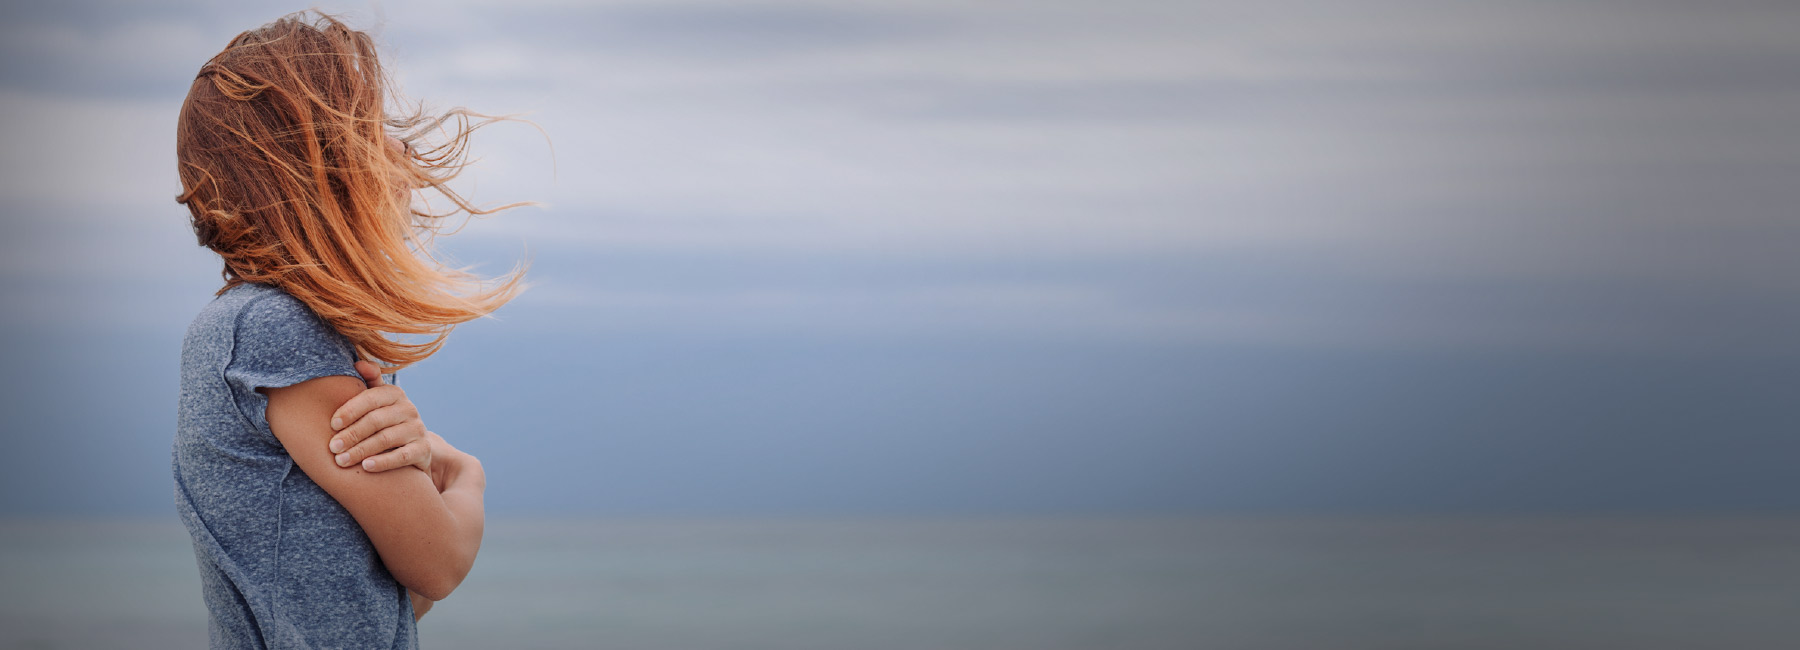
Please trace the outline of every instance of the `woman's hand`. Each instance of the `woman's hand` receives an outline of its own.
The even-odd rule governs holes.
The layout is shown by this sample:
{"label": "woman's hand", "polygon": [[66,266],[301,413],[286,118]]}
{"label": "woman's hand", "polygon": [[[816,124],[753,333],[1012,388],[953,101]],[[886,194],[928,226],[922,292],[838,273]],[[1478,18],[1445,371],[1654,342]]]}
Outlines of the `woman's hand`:
{"label": "woman's hand", "polygon": [[460,452],[435,433],[426,431],[427,441],[434,452],[434,461],[427,470],[432,479],[435,488],[441,493],[445,490],[453,474],[457,472],[459,464],[458,459]]}
{"label": "woman's hand", "polygon": [[432,479],[435,488],[441,493],[449,489],[452,484],[467,483],[471,485],[478,491],[485,490],[485,473],[477,458],[452,446],[438,435],[428,431],[426,435],[434,451],[434,460],[428,472]]}
{"label": "woman's hand", "polygon": [[333,414],[331,425],[337,432],[328,444],[338,466],[349,467],[360,463],[365,471],[380,472],[407,466],[416,466],[428,473],[432,472],[433,446],[429,437],[436,437],[426,430],[417,410],[399,387],[386,384],[373,363],[358,360],[355,365],[368,388],[347,402]]}

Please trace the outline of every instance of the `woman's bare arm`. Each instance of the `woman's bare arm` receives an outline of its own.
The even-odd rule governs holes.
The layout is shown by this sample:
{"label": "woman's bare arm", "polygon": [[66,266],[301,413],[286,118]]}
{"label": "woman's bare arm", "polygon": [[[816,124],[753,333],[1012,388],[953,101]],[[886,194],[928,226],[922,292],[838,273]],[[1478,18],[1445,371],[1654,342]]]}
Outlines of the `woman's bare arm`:
{"label": "woman's bare arm", "polygon": [[375,364],[365,360],[357,360],[354,365],[368,389],[341,406],[332,416],[332,427],[339,430],[329,444],[339,466],[361,465],[366,471],[378,472],[412,465],[431,472],[432,447],[427,438],[427,431],[416,409],[401,388],[386,383]]}
{"label": "woman's bare arm", "polygon": [[409,589],[408,595],[413,607],[415,622],[418,622],[433,606],[435,601],[428,599]]}
{"label": "woman's bare arm", "polygon": [[428,600],[443,600],[459,585],[472,566],[482,536],[485,478],[478,460],[446,445],[444,454],[434,458],[435,473],[443,474],[441,493],[428,473],[409,467],[374,474],[356,466],[339,468],[327,446],[334,433],[329,421],[337,409],[366,388],[363,382],[344,376],[319,377],[289,387],[264,389],[269,398],[267,416],[271,429],[303,472],[348,510],[369,537],[389,572],[404,586]]}

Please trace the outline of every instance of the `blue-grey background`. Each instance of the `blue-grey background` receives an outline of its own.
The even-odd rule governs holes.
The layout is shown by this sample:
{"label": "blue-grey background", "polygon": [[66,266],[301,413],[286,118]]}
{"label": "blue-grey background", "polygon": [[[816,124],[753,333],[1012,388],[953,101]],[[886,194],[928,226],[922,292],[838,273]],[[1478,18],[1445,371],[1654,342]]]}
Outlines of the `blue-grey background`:
{"label": "blue-grey background", "polygon": [[[1781,3],[1090,2],[705,3],[569,4],[529,2],[322,4],[374,32],[407,97],[494,113],[524,112],[544,130],[506,123],[478,132],[479,162],[460,186],[479,203],[544,202],[474,222],[440,243],[460,262],[492,275],[529,256],[535,287],[491,319],[460,327],[440,354],[400,375],[431,427],[484,459],[491,474],[490,511],[500,515],[697,516],[1170,513],[1788,512],[1800,506],[1796,414],[1800,265],[1800,13]],[[218,285],[216,258],[192,244],[174,175],[173,120],[193,71],[237,32],[299,7],[233,2],[83,2],[10,7],[0,25],[0,194],[4,455],[0,459],[0,515],[166,515],[171,509],[168,466],[181,331]]]}
{"label": "blue-grey background", "polygon": [[[478,162],[458,187],[480,203],[543,202],[473,222],[439,243],[461,263],[493,275],[528,257],[535,286],[495,316],[459,327],[442,353],[400,375],[430,427],[485,460],[490,519],[477,569],[419,627],[427,648],[1073,649],[1787,648],[1800,633],[1791,605],[1800,588],[1800,300],[1800,5],[1769,2],[874,2],[510,2],[323,3],[373,33],[407,97],[533,119],[478,132]],[[175,113],[195,70],[235,34],[302,6],[220,1],[12,3],[0,23],[0,648],[182,648],[203,646],[207,622],[187,534],[174,519],[169,468],[181,333],[219,284],[217,258],[195,246],[175,193]]]}

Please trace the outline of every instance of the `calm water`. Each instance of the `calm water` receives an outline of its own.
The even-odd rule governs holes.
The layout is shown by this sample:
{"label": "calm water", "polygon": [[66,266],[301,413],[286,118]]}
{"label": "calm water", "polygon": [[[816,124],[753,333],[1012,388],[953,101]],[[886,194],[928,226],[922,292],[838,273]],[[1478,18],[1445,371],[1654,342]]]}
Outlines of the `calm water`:
{"label": "calm water", "polygon": [[[774,521],[492,522],[479,564],[460,590],[420,623],[427,648],[908,649],[1287,648],[1789,648],[1800,641],[1800,518],[1159,519]],[[0,522],[0,648],[185,648],[205,645],[205,613],[186,532],[171,521]]]}

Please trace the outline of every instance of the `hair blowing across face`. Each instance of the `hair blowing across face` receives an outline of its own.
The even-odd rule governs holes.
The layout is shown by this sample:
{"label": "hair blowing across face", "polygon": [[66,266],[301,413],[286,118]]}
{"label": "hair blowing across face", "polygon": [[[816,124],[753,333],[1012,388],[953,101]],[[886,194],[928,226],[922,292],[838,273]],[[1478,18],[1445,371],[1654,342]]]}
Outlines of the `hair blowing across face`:
{"label": "hair blowing across face", "polygon": [[[457,109],[433,117],[416,108],[410,115],[392,116],[383,111],[388,83],[368,34],[350,29],[333,17],[295,14],[239,35],[200,69],[179,114],[177,154],[182,191],[176,200],[189,208],[198,241],[223,257],[225,289],[243,282],[271,284],[300,300],[354,343],[360,353],[390,371],[426,358],[441,347],[452,326],[490,313],[522,290],[523,267],[490,284],[463,271],[445,268],[431,256],[430,238],[441,221],[457,213],[486,214],[512,206],[478,210],[444,185],[464,167],[469,132],[496,119]],[[433,188],[454,204],[451,213],[437,214],[412,209],[413,190]],[[431,133],[450,133],[444,143],[430,147],[413,147]],[[425,335],[414,344],[393,340],[386,334]],[[469,117],[487,118],[470,126]]]}

